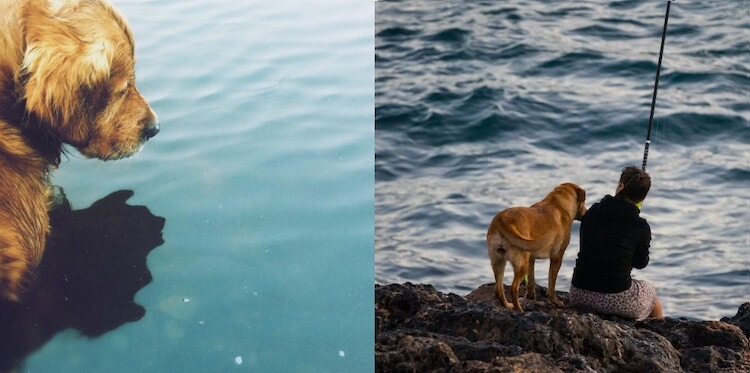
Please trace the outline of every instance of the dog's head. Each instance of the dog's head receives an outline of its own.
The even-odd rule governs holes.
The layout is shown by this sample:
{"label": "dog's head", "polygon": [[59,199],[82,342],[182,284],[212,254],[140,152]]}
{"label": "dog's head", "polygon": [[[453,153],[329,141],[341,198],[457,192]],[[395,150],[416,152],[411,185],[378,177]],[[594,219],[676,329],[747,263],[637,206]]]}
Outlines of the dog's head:
{"label": "dog's head", "polygon": [[86,156],[107,160],[127,157],[137,152],[145,142],[159,131],[159,123],[155,114],[135,87],[134,60],[134,39],[129,27],[118,11],[104,0],[30,0],[22,15],[21,25],[25,46],[22,64],[17,77],[18,95],[25,103],[26,111],[36,117],[43,127],[62,142],[72,145]]}
{"label": "dog's head", "polygon": [[567,189],[575,195],[575,200],[576,202],[574,219],[580,221],[586,213],[587,209],[585,205],[585,201],[586,193],[584,189],[575,184],[571,183],[565,183],[560,186]]}

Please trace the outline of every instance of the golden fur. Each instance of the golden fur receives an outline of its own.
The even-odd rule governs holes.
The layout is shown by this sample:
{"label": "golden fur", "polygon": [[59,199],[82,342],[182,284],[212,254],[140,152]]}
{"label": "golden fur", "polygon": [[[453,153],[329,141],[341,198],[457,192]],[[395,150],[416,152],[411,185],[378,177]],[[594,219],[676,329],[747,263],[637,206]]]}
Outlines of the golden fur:
{"label": "golden fur", "polygon": [[564,253],[569,243],[571,226],[574,219],[579,220],[586,214],[585,199],[585,191],[577,185],[570,183],[564,183],[555,188],[541,201],[529,207],[514,207],[501,211],[493,219],[487,231],[487,247],[496,283],[497,292],[501,302],[507,309],[512,307],[505,297],[503,280],[506,261],[510,261],[514,270],[514,277],[511,287],[513,306],[519,311],[523,311],[518,298],[520,282],[528,274],[527,289],[532,289],[528,294],[530,299],[535,299],[535,288],[534,267],[535,259],[550,258],[548,298],[555,305],[562,306],[562,302],[557,299],[555,288],[556,278],[561,265]]}
{"label": "golden fur", "polygon": [[53,197],[47,174],[58,165],[62,143],[71,144],[86,156],[106,160],[127,157],[137,152],[146,140],[158,132],[158,122],[155,115],[134,85],[134,39],[128,25],[116,9],[104,0],[15,0],[0,2],[0,296],[17,301],[30,272],[41,259],[49,229],[48,211]]}

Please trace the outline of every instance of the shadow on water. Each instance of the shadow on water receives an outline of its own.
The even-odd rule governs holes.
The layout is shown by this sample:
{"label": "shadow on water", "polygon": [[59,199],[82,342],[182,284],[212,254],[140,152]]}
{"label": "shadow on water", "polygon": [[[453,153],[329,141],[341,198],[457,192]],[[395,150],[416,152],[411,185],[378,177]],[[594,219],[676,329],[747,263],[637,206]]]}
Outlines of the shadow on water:
{"label": "shadow on water", "polygon": [[135,294],[153,280],[145,260],[150,251],[164,243],[161,235],[166,219],[154,215],[145,207],[125,204],[134,192],[123,190],[112,193],[83,210],[72,210],[69,201],[62,194],[62,202],[49,213],[52,229],[43,258],[35,273],[35,281],[19,304],[0,299],[0,372],[8,371],[19,365],[26,356],[40,348],[58,333],[69,328],[77,329],[82,335],[92,338],[100,336],[128,322],[140,320],[145,314],[145,309],[134,301]]}

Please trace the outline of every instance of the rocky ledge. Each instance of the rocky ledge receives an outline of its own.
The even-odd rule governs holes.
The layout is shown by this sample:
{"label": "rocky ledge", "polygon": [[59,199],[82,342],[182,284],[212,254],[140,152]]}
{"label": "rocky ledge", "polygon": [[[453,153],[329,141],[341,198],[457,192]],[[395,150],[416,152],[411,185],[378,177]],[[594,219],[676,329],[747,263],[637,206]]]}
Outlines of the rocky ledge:
{"label": "rocky ledge", "polygon": [[[377,372],[580,372],[750,372],[750,303],[742,304],[736,316],[718,321],[692,321],[682,318],[670,318],[634,321],[612,316],[601,316],[582,309],[553,307],[546,299],[546,289],[537,286],[537,300],[521,299],[525,311],[521,313],[502,307],[494,292],[494,284],[483,285],[465,297],[438,292],[430,285],[405,284],[375,285],[376,342],[375,349]],[[567,302],[567,292],[557,292],[560,299]]]}

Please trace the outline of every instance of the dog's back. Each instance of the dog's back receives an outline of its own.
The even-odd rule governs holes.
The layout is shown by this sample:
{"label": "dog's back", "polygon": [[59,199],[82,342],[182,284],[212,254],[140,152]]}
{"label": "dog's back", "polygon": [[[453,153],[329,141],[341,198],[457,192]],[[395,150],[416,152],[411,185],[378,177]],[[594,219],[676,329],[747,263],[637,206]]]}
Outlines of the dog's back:
{"label": "dog's back", "polygon": [[502,236],[509,246],[519,249],[534,252],[541,251],[553,244],[557,237],[563,229],[564,224],[558,211],[550,207],[542,201],[529,207],[511,207],[496,214],[491,223],[488,235],[492,232],[497,235]]}

